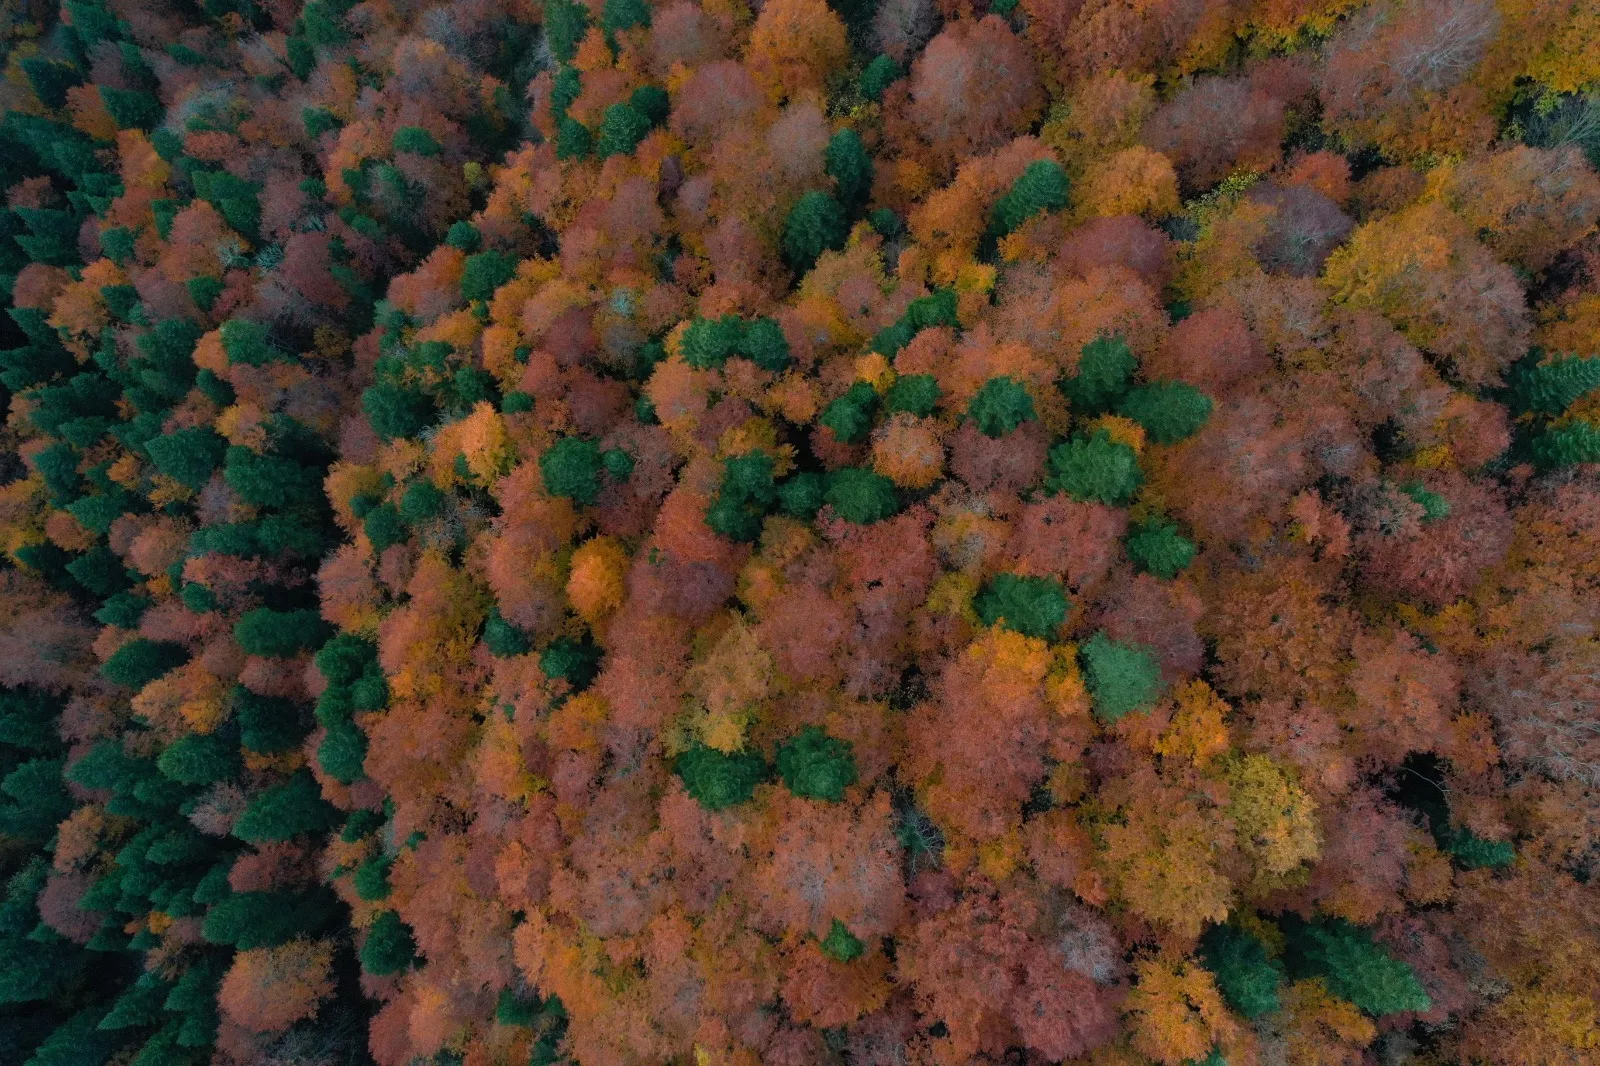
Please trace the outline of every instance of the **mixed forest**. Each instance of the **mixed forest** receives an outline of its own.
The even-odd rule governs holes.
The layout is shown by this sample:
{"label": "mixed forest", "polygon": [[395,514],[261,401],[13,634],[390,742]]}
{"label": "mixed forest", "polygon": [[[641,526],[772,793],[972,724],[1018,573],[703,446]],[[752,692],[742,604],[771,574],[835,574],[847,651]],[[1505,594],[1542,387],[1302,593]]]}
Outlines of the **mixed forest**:
{"label": "mixed forest", "polygon": [[1600,1058],[1600,4],[1587,0],[67,0],[11,0],[0,29],[0,1063],[23,1066],[1577,1066]]}

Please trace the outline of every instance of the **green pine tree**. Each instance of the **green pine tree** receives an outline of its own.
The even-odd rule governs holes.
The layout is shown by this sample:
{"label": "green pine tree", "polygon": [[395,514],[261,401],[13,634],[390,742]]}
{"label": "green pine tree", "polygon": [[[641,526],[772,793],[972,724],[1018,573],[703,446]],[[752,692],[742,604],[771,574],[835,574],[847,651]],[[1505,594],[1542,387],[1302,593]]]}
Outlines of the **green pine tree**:
{"label": "green pine tree", "polygon": [[1097,631],[1078,650],[1095,714],[1104,722],[1113,723],[1129,713],[1147,711],[1155,705],[1164,688],[1158,663],[1152,651],[1144,645],[1124,643],[1110,639],[1103,631]]}
{"label": "green pine tree", "polygon": [[983,624],[989,626],[999,625],[1031,637],[1048,639],[1054,636],[1067,616],[1069,604],[1060,580],[1054,577],[1034,577],[1000,572],[992,577],[974,601],[974,607]]}
{"label": "green pine tree", "polygon": [[463,219],[452,223],[447,232],[445,243],[470,255],[476,252],[481,248],[482,240],[481,231],[469,221]]}
{"label": "green pine tree", "polygon": [[1201,940],[1201,959],[1214,976],[1218,988],[1230,1007],[1252,1020],[1277,1010],[1280,1004],[1278,992],[1283,980],[1283,967],[1269,957],[1262,942],[1251,933],[1232,925],[1219,925],[1211,928]]}
{"label": "green pine tree", "polygon": [[462,296],[467,301],[486,301],[492,298],[496,290],[515,275],[517,260],[512,256],[496,251],[485,251],[470,256],[465,260],[460,284]]}
{"label": "green pine tree", "polygon": [[1129,387],[1138,364],[1125,339],[1118,335],[1102,335],[1082,347],[1077,372],[1062,383],[1062,389],[1073,405],[1085,414],[1094,415],[1110,409],[1115,402]]}
{"label": "green pine tree", "polygon": [[241,745],[249,752],[264,755],[277,754],[298,746],[303,741],[309,726],[303,722],[300,707],[291,700],[260,695],[240,686],[234,686],[232,698],[234,717],[238,725]]}
{"label": "green pine tree", "polygon": [[878,396],[871,384],[857,381],[849,389],[825,408],[818,420],[819,424],[831,430],[838,441],[849,444],[861,441],[870,431],[878,404]]}
{"label": "green pine tree", "polygon": [[788,368],[792,361],[790,346],[779,324],[772,318],[759,318],[745,325],[739,348],[741,352],[762,369],[774,373],[780,373]]}
{"label": "green pine tree", "polygon": [[394,153],[410,153],[426,157],[438,156],[443,151],[442,147],[429,131],[419,126],[404,126],[397,129],[393,135],[391,143]]}
{"label": "green pine tree", "polygon": [[777,771],[787,788],[795,795],[835,802],[842,800],[844,789],[854,784],[858,778],[851,743],[828,736],[819,726],[811,725],[792,738],[779,744],[775,761]]}
{"label": "green pine tree", "polygon": [[262,455],[244,446],[234,445],[226,450],[223,472],[225,481],[241,501],[257,507],[284,508],[314,508],[322,504],[322,471],[277,454]]}
{"label": "green pine tree", "polygon": [[409,525],[416,525],[430,521],[438,516],[443,510],[445,499],[444,493],[428,478],[420,478],[410,484],[402,495],[398,509],[401,520]]}
{"label": "green pine tree", "polygon": [[1292,976],[1324,978],[1329,991],[1375,1017],[1402,1012],[1423,1012],[1431,1008],[1432,1002],[1410,966],[1396,959],[1374,941],[1367,931],[1338,918],[1323,918],[1311,922],[1285,921],[1288,949],[1285,956]]}
{"label": "green pine tree", "polygon": [[383,910],[369,927],[359,952],[362,969],[375,976],[387,976],[408,969],[416,959],[416,945],[411,931],[394,910]]}
{"label": "green pine tree", "polygon": [[270,341],[266,328],[259,323],[243,319],[230,319],[221,326],[220,333],[223,349],[231,363],[253,366],[262,366],[282,358],[281,354]]}
{"label": "green pine tree", "polygon": [[879,54],[865,66],[859,80],[859,90],[867,100],[880,101],[884,92],[890,85],[904,76],[904,71],[892,57],[886,54]]}
{"label": "green pine tree", "polygon": [[98,86],[102,100],[107,112],[121,129],[150,130],[161,122],[164,112],[159,100],[151,93],[134,90],[125,90],[102,84]]}
{"label": "green pine tree", "polygon": [[389,547],[406,541],[408,533],[397,508],[393,504],[384,503],[372,508],[363,519],[363,530],[371,543],[374,552],[381,553]]}
{"label": "green pine tree", "polygon": [[628,103],[618,103],[608,106],[604,111],[598,137],[596,141],[596,152],[603,159],[615,155],[631,155],[639,144],[651,130],[652,123],[649,117]]}
{"label": "green pine tree", "polygon": [[848,467],[835,472],[829,479],[825,499],[839,517],[849,522],[862,525],[871,524],[893,516],[900,508],[893,481],[868,469]]}
{"label": "green pine tree", "polygon": [[1528,368],[1515,376],[1512,389],[1512,402],[1515,409],[1551,416],[1559,415],[1585,394],[1600,387],[1600,356],[1581,357],[1568,355]]}
{"label": "green pine tree", "polygon": [[822,940],[820,945],[823,952],[838,962],[850,962],[861,956],[865,950],[864,942],[852,935],[846,925],[836,918],[832,922],[828,936]]}
{"label": "green pine tree", "polygon": [[234,626],[234,638],[247,654],[269,657],[291,657],[303,650],[320,648],[333,633],[333,627],[314,609],[278,611],[267,608],[259,608],[244,614]]}
{"label": "green pine tree", "polygon": [[183,646],[175,643],[136,638],[118,649],[101,667],[101,675],[113,683],[135,691],[189,660],[188,652]]}
{"label": "green pine tree", "polygon": [[813,519],[825,502],[826,480],[822,473],[811,471],[801,471],[786,479],[777,487],[778,507],[784,515],[808,521]]}
{"label": "green pine tree", "polygon": [[726,315],[716,319],[695,318],[683,332],[680,348],[685,362],[695,369],[718,369],[740,349],[745,333],[744,327],[738,316]]}
{"label": "green pine tree", "polygon": [[726,753],[698,744],[680,754],[674,762],[674,771],[681,779],[687,792],[706,809],[716,811],[743,803],[750,799],[756,786],[768,776],[767,764],[760,754],[752,751]]}
{"label": "green pine tree", "polygon": [[75,66],[42,55],[36,55],[21,60],[20,66],[32,86],[39,101],[49,108],[58,109],[66,106],[68,90],[83,83],[83,75]]}
{"label": "green pine tree", "polygon": [[926,417],[932,413],[938,404],[940,389],[934,374],[912,374],[898,377],[884,397],[884,408],[891,413],[905,412],[920,417]]}
{"label": "green pine tree", "polygon": [[393,891],[389,879],[389,871],[393,863],[393,859],[382,855],[376,855],[369,858],[357,867],[352,877],[352,884],[360,900],[370,902],[386,899]]}
{"label": "green pine tree", "polygon": [[196,491],[204,487],[217,467],[222,463],[227,447],[226,441],[208,426],[198,426],[175,431],[147,442],[146,450],[157,469],[181,484]]}
{"label": "green pine tree", "polygon": [[573,691],[583,691],[599,674],[602,650],[589,639],[577,640],[567,637],[556,638],[541,654],[539,662],[541,671],[549,678],[566,680]]}
{"label": "green pine tree", "polygon": [[637,27],[648,27],[651,23],[651,7],[643,0],[605,0],[602,12],[601,25],[608,34],[613,34]]}
{"label": "green pine tree", "polygon": [[563,114],[557,121],[556,153],[558,160],[570,160],[587,158],[593,147],[593,137],[588,128],[570,116]]}
{"label": "green pine tree", "polygon": [[284,782],[257,792],[233,826],[233,835],[249,843],[279,842],[288,840],[300,835],[326,832],[337,824],[337,810],[323,799],[320,788],[310,773],[302,769]]}
{"label": "green pine tree", "polygon": [[1148,438],[1157,444],[1173,444],[1197,432],[1209,419],[1213,405],[1210,397],[1183,382],[1163,381],[1137,387],[1128,392],[1117,405],[1117,413],[1138,422],[1145,430]]}
{"label": "green pine tree", "polygon": [[833,135],[826,148],[825,157],[826,173],[834,179],[837,198],[849,213],[858,213],[866,203],[870,195],[874,172],[872,160],[859,136],[853,129],[845,128]]}
{"label": "green pine tree", "polygon": [[491,607],[485,623],[483,639],[491,654],[498,658],[507,658],[528,653],[532,648],[532,641],[525,632],[505,619],[496,607]]}
{"label": "green pine tree", "polygon": [[1136,526],[1128,537],[1125,546],[1130,559],[1140,570],[1170,581],[1191,564],[1197,550],[1195,543],[1181,535],[1175,523],[1155,521]]}
{"label": "green pine tree", "polygon": [[280,945],[298,936],[317,930],[335,917],[340,909],[336,899],[325,887],[305,892],[279,891],[227,892],[224,870],[223,887],[225,894],[207,910],[202,926],[202,936],[211,943],[230,945],[241,950]]}
{"label": "green pine tree", "polygon": [[158,758],[157,765],[161,772],[172,780],[184,784],[202,786],[232,779],[238,774],[242,766],[237,743],[220,731],[205,734],[189,733],[168,746]]}
{"label": "green pine tree", "polygon": [[544,0],[543,23],[545,38],[551,53],[558,63],[567,64],[572,61],[589,25],[588,8],[574,0]]}
{"label": "green pine tree", "polygon": [[1045,487],[1052,493],[1063,492],[1079,502],[1097,502],[1120,506],[1130,501],[1143,483],[1143,474],[1136,454],[1131,447],[1115,441],[1102,429],[1089,438],[1079,435],[1052,448],[1048,457],[1049,473]]}
{"label": "green pine tree", "polygon": [[340,718],[327,724],[324,737],[318,746],[317,755],[318,763],[325,773],[342,784],[349,785],[364,778],[364,762],[367,751],[366,735],[349,718]]}
{"label": "green pine tree", "polygon": [[840,202],[828,193],[813,190],[804,194],[791,210],[786,220],[782,240],[782,248],[785,260],[796,275],[802,275],[809,271],[823,251],[843,248],[849,229],[846,212]]}
{"label": "green pine tree", "polygon": [[565,497],[584,505],[593,504],[601,491],[600,476],[602,468],[599,448],[595,442],[576,437],[565,437],[555,443],[538,459],[544,486],[552,495]]}
{"label": "green pine tree", "polygon": [[760,533],[763,518],[777,500],[778,492],[773,480],[773,463],[770,456],[762,452],[753,452],[726,459],[718,492],[707,511],[706,519],[708,526],[721,535],[742,543],[754,541]]}
{"label": "green pine tree", "polygon": [[1023,384],[1008,376],[997,376],[986,381],[970,402],[967,413],[983,434],[991,438],[998,438],[1008,435],[1024,422],[1036,420],[1033,399]]}
{"label": "green pine tree", "polygon": [[1600,430],[1585,421],[1573,421],[1568,424],[1548,429],[1535,438],[1532,443],[1532,453],[1537,465],[1545,469],[1561,468],[1586,463],[1600,463]]}
{"label": "green pine tree", "polygon": [[1035,215],[1063,209],[1068,205],[1070,185],[1065,172],[1052,160],[1039,160],[1029,165],[993,209],[990,230],[996,236],[1004,236],[1012,233]]}

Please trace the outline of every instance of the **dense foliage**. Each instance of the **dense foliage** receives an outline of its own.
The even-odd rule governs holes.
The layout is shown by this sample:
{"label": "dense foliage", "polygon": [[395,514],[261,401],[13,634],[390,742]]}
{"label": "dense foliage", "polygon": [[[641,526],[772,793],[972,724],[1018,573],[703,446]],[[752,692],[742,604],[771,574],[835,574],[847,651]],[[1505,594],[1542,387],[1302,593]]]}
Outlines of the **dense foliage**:
{"label": "dense foliage", "polygon": [[1579,1066],[1600,1044],[1600,46],[1593,0],[1153,0],[275,0],[17,0],[0,15],[0,334],[0,1063],[28,1066],[965,1066]]}

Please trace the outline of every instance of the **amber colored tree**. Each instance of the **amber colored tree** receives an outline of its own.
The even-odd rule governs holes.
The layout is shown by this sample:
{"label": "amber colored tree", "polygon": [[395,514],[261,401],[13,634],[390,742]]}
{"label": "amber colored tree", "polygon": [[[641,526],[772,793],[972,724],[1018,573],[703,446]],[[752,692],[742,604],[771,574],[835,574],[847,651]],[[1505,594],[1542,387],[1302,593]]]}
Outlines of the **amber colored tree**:
{"label": "amber colored tree", "polygon": [[1441,181],[1443,200],[1466,221],[1501,258],[1535,271],[1544,269],[1563,252],[1592,232],[1600,211],[1600,179],[1575,145],[1544,149],[1519,146],[1473,158],[1451,169]]}
{"label": "amber colored tree", "polygon": [[1215,397],[1219,397],[1250,377],[1269,368],[1270,362],[1263,351],[1260,339],[1251,333],[1248,323],[1236,307],[1222,306],[1197,310],[1174,326],[1162,348],[1145,359],[1143,366],[1147,375],[1160,379],[1172,379],[1184,381]]}
{"label": "amber colored tree", "polygon": [[1203,630],[1215,638],[1221,665],[1218,675],[1225,693],[1241,698],[1252,695],[1277,698],[1292,695],[1332,702],[1339,688],[1354,622],[1348,608],[1338,602],[1332,591],[1303,563],[1291,563],[1274,576],[1263,573],[1240,575],[1229,581],[1227,597],[1203,621]]}
{"label": "amber colored tree", "polygon": [[1496,384],[1505,368],[1525,351],[1529,330],[1524,295],[1511,270],[1498,262],[1465,225],[1440,204],[1424,204],[1358,227],[1348,243],[1329,259],[1324,278],[1335,299],[1350,306],[1375,308],[1391,319],[1416,346],[1450,360],[1457,374],[1470,385]]}
{"label": "amber colored tree", "polygon": [[1123,1008],[1131,1026],[1131,1043],[1137,1051],[1163,1066],[1177,1066],[1186,1061],[1204,1061],[1215,1047],[1231,1045],[1237,1037],[1237,1025],[1224,1004],[1210,972],[1189,960],[1163,956],[1140,960],[1135,966],[1134,982]]}
{"label": "amber colored tree", "polygon": [[1202,765],[1228,748],[1228,733],[1224,721],[1230,709],[1204,681],[1196,680],[1182,685],[1173,693],[1176,706],[1169,728],[1158,740],[1154,750],[1164,757],[1187,761],[1196,766]]}
{"label": "amber colored tree", "polygon": [[1586,887],[1564,871],[1530,865],[1501,880],[1483,871],[1468,877],[1459,898],[1464,912],[1461,932],[1510,986],[1506,994],[1477,1013],[1458,1039],[1463,1052],[1487,1061],[1520,1065],[1542,1061],[1578,1062],[1588,1055],[1594,1039],[1597,1006],[1600,1002],[1600,973],[1595,964],[1595,937],[1592,924],[1580,917],[1587,908]]}
{"label": "amber colored tree", "polygon": [[[1423,481],[1409,484],[1410,494],[1388,490],[1379,494],[1374,513],[1360,514],[1355,543],[1362,560],[1362,574],[1376,587],[1384,587],[1437,608],[1468,594],[1485,573],[1503,558],[1511,543],[1512,524],[1501,495],[1491,483],[1469,480],[1458,473],[1427,479],[1437,490],[1425,488]],[[1390,524],[1382,517],[1396,508],[1405,508],[1405,516]],[[1412,499],[1422,493],[1432,508],[1431,515]]]}
{"label": "amber colored tree", "polygon": [[1315,802],[1284,767],[1265,755],[1246,755],[1228,768],[1227,778],[1230,789],[1228,812],[1236,829],[1236,837],[1241,852],[1255,864],[1258,882],[1268,883],[1318,859],[1321,849],[1321,832]]}
{"label": "amber colored tree", "polygon": [[888,980],[890,968],[887,958],[880,952],[844,960],[826,952],[814,938],[803,941],[787,956],[784,974],[783,998],[795,1020],[823,1029],[847,1026],[884,1006],[892,988]]}
{"label": "amber colored tree", "polygon": [[1085,214],[1106,216],[1127,215],[1146,215],[1156,219],[1177,213],[1179,206],[1177,176],[1167,155],[1146,147],[1137,145],[1119,152],[1088,170],[1077,194],[1079,210]]}
{"label": "amber colored tree", "polygon": [[598,625],[623,605],[625,595],[624,582],[629,558],[622,546],[614,538],[602,536],[585,542],[573,554],[567,585],[567,595],[578,614],[592,625]]}
{"label": "amber colored tree", "polygon": [[[1414,147],[1415,142],[1405,136],[1408,127],[1424,117],[1431,106],[1448,105],[1469,96],[1462,85],[1489,47],[1500,20],[1495,6],[1482,0],[1451,0],[1442,6],[1407,0],[1376,5],[1350,21],[1330,44],[1326,66],[1320,73],[1318,90],[1329,127],[1390,142],[1397,147]],[[1454,126],[1435,130],[1435,141],[1455,150],[1468,146],[1456,138],[1482,120],[1480,114],[1456,113]]]}
{"label": "amber colored tree", "polygon": [[775,0],[762,7],[751,34],[747,59],[752,74],[773,100],[799,97],[806,92],[821,94],[827,81],[849,58],[844,24],[822,0]]}
{"label": "amber colored tree", "polygon": [[[1077,176],[1088,166],[1135,144],[1140,128],[1158,104],[1151,78],[1131,76],[1119,70],[1096,74],[1073,86],[1043,126],[1040,137],[1057,152],[1070,174]],[[1031,13],[1036,7],[1065,7],[1056,0],[1027,1],[1022,6]],[[1042,25],[1038,21],[1030,21],[1030,31]]]}
{"label": "amber colored tree", "polygon": [[1362,633],[1357,636],[1351,648],[1352,666],[1349,683],[1355,706],[1349,715],[1368,751],[1391,764],[1402,760],[1410,751],[1436,751],[1449,744],[1450,722],[1459,702],[1459,669],[1449,653],[1425,651],[1411,633],[1400,631],[1390,635]]}
{"label": "amber colored tree", "polygon": [[1234,890],[1222,861],[1233,848],[1233,827],[1225,812],[1203,798],[1144,774],[1121,806],[1119,822],[1103,827],[1101,862],[1119,895],[1134,913],[1183,937],[1197,936],[1205,923],[1226,919],[1233,902]]}
{"label": "amber colored tree", "polygon": [[907,414],[897,414],[874,434],[872,450],[874,469],[904,488],[925,489],[937,481],[943,472],[944,450],[936,424]]}
{"label": "amber colored tree", "polygon": [[1282,1045],[1289,1062],[1299,1066],[1353,1066],[1365,1060],[1366,1049],[1378,1035],[1376,1025],[1352,1004],[1333,996],[1321,978],[1294,982],[1282,993],[1283,1009],[1268,1022],[1268,1033]]}
{"label": "amber colored tree", "polygon": [[244,951],[237,954],[218,991],[218,1005],[230,1021],[256,1032],[277,1032],[315,1014],[318,1008],[332,993],[332,945],[323,941],[295,940],[281,946]]}

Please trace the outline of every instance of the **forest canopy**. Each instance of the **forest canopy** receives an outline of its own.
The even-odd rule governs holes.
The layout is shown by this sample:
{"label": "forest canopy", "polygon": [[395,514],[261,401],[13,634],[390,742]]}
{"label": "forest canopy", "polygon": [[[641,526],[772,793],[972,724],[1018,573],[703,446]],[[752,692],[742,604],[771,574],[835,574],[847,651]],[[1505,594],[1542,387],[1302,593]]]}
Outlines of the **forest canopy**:
{"label": "forest canopy", "polygon": [[15,0],[0,21],[0,1064],[77,1066],[1582,1066],[1600,1055],[1600,15],[1592,0],[418,0]]}

